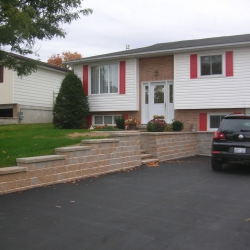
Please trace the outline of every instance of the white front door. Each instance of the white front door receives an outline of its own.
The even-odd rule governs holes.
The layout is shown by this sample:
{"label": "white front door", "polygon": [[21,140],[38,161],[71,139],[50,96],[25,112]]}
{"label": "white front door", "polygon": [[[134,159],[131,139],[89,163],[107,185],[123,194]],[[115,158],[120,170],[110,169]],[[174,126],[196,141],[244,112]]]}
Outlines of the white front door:
{"label": "white front door", "polygon": [[148,121],[152,119],[154,115],[163,116],[165,117],[165,121],[168,123],[172,122],[172,120],[174,117],[173,94],[173,82],[167,82],[163,81],[165,82],[155,82],[143,83],[142,86],[142,116],[141,123],[146,125]]}
{"label": "white front door", "polygon": [[160,82],[156,83],[151,83],[150,86],[150,97],[151,101],[150,110],[150,119],[152,119],[154,115],[162,116],[166,117],[166,90],[166,86],[165,82]]}

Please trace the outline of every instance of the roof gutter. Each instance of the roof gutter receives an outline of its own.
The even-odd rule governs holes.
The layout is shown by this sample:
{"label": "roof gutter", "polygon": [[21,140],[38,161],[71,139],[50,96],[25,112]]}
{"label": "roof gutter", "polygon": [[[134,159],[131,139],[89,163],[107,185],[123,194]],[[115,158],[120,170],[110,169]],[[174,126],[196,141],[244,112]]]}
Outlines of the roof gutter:
{"label": "roof gutter", "polygon": [[238,46],[249,45],[250,43],[250,42],[242,42],[238,43],[232,43],[224,44],[210,45],[200,46],[183,48],[173,49],[164,50],[152,51],[143,52],[133,53],[122,55],[121,54],[119,55],[102,56],[102,55],[92,58],[91,57],[79,59],[80,60],[68,61],[64,62],[64,64],[70,65],[74,65],[80,63],[88,62],[89,63],[94,62],[100,60],[123,58],[139,57],[141,56],[157,54],[168,53],[177,53],[186,52],[194,50],[210,49],[212,48],[214,49],[222,47],[235,46],[233,47]]}

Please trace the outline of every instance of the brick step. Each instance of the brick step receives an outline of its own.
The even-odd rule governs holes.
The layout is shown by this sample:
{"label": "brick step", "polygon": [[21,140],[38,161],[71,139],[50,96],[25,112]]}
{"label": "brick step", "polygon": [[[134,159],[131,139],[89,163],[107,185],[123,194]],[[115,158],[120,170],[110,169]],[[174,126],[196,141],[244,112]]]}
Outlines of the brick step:
{"label": "brick step", "polygon": [[143,153],[142,155],[141,153],[141,159],[152,158],[152,154]]}
{"label": "brick step", "polygon": [[142,160],[142,164],[147,164],[153,162],[159,162],[159,159],[153,158],[149,159],[146,159]]}

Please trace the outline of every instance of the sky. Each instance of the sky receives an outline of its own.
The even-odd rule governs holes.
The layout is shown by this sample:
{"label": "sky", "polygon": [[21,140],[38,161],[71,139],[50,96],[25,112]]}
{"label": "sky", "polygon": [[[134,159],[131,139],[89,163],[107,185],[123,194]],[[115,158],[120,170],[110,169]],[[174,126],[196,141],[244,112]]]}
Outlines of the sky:
{"label": "sky", "polygon": [[40,56],[41,61],[46,62],[52,54],[60,54],[65,51],[77,52],[86,57],[108,53],[125,50],[127,45],[130,45],[130,49],[144,47],[159,43],[222,36],[244,34],[250,33],[250,0],[145,0],[84,0],[82,3],[82,8],[91,8],[94,12],[88,16],[83,16],[78,20],[64,26],[67,33],[66,38],[54,38],[48,41],[40,41],[35,45],[35,49]]}

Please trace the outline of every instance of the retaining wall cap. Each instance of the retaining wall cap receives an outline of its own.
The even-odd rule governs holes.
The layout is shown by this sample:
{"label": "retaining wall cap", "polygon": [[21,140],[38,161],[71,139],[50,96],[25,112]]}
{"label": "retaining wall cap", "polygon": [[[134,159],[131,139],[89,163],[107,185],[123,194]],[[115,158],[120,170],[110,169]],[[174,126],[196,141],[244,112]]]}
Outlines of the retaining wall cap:
{"label": "retaining wall cap", "polygon": [[129,132],[125,131],[123,132],[115,132],[110,134],[111,137],[122,137],[135,136],[139,136],[140,134],[140,132],[139,131]]}
{"label": "retaining wall cap", "polygon": [[72,147],[65,147],[57,148],[56,147],[55,152],[69,152],[80,151],[91,150],[91,148],[86,146],[76,146]]}
{"label": "retaining wall cap", "polygon": [[23,172],[27,172],[28,170],[28,168],[26,167],[12,166],[14,167],[8,167],[0,168],[0,175],[11,174]]}
{"label": "retaining wall cap", "polygon": [[142,132],[139,134],[144,135],[175,135],[179,134],[177,135],[188,134],[194,134],[197,132],[193,132],[189,131],[191,132]]}
{"label": "retaining wall cap", "polygon": [[201,134],[212,134],[216,131],[196,131],[196,133]]}
{"label": "retaining wall cap", "polygon": [[61,160],[65,160],[66,158],[66,156],[62,155],[48,155],[44,156],[29,157],[25,158],[17,158],[16,161],[18,163],[30,163],[41,162],[48,161]]}
{"label": "retaining wall cap", "polygon": [[113,139],[95,139],[93,140],[82,140],[81,143],[84,144],[91,144],[106,143],[119,142],[119,140]]}

